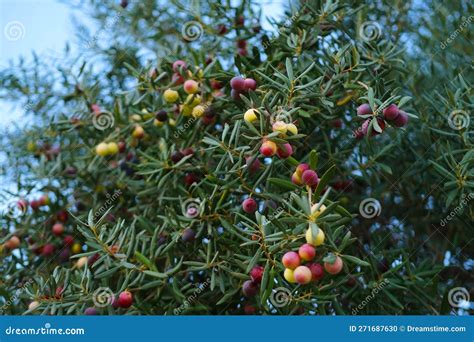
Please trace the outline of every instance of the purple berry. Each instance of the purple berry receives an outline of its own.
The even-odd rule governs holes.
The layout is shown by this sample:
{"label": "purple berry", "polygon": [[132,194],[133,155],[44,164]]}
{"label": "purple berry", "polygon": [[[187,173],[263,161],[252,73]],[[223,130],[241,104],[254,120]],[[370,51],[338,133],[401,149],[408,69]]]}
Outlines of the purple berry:
{"label": "purple berry", "polygon": [[407,113],[401,110],[400,109],[399,114],[393,122],[393,125],[397,127],[401,127],[405,126],[408,122],[408,117]]}
{"label": "purple berry", "polygon": [[391,104],[383,110],[383,115],[386,120],[390,121],[395,120],[398,116],[400,111],[398,107],[394,104]]}
{"label": "purple berry", "polygon": [[196,233],[195,233],[193,229],[189,228],[188,228],[184,230],[182,234],[182,240],[185,242],[191,242],[195,240]]}
{"label": "purple berry", "polygon": [[318,176],[316,172],[312,170],[307,170],[303,172],[302,177],[304,184],[312,186],[318,184],[319,180]]}
{"label": "purple berry", "polygon": [[258,284],[252,281],[252,280],[248,280],[244,282],[242,288],[243,294],[247,297],[254,297],[258,292]]}
{"label": "purple berry", "polygon": [[97,309],[93,307],[88,307],[90,308],[86,308],[84,312],[85,315],[98,315],[98,313]]}
{"label": "purple berry", "polygon": [[372,113],[372,109],[371,109],[369,104],[366,103],[361,105],[357,108],[357,115],[363,115],[370,114]]}
{"label": "purple berry", "polygon": [[232,78],[230,82],[231,88],[239,92],[244,91],[246,90],[245,81],[242,77],[238,76]]}
{"label": "purple berry", "polygon": [[245,91],[246,90],[256,90],[257,86],[257,82],[254,79],[248,78],[244,80]]}
{"label": "purple berry", "polygon": [[240,96],[241,92],[238,91],[234,89],[231,90],[231,95],[232,99],[236,100],[237,101],[241,99]]}

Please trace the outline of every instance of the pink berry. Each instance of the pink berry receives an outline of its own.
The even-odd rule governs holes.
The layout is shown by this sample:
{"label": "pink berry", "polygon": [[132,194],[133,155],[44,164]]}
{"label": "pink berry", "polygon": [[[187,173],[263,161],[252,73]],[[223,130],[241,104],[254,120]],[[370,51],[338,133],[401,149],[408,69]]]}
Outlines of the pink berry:
{"label": "pink berry", "polygon": [[301,176],[304,172],[305,171],[310,169],[309,165],[305,163],[303,163],[298,165],[295,172],[299,175]]}
{"label": "pink berry", "polygon": [[305,261],[309,261],[315,258],[316,252],[315,248],[311,245],[306,243],[301,246],[300,247],[298,251],[299,256]]}
{"label": "pink berry", "polygon": [[303,183],[310,186],[314,186],[314,185],[318,184],[319,180],[318,176],[316,172],[312,170],[307,170],[303,172],[302,177]]}
{"label": "pink berry", "polygon": [[260,284],[261,283],[264,271],[264,267],[259,265],[256,266],[251,269],[250,274],[250,276],[253,282]]}
{"label": "pink berry", "polygon": [[278,156],[283,159],[287,158],[292,155],[293,151],[292,146],[288,143],[286,143],[282,145],[281,148],[278,148],[277,153]]}
{"label": "pink berry", "polygon": [[182,68],[182,69],[186,68],[186,64],[185,62],[181,60],[178,60],[174,62],[172,66],[173,71],[176,72],[180,71],[180,68]]}
{"label": "pink berry", "polygon": [[118,298],[118,305],[123,308],[128,308],[132,305],[133,301],[133,296],[131,292],[127,291],[122,291],[124,292],[121,292]]}
{"label": "pink berry", "polygon": [[300,256],[295,252],[291,251],[286,253],[285,253],[282,259],[282,262],[285,267],[286,268],[293,269],[297,268],[300,264],[301,260],[300,261]]}
{"label": "pink berry", "polygon": [[237,91],[240,92],[245,91],[246,89],[245,85],[245,81],[242,77],[238,76],[236,76],[231,79],[230,84],[232,89]]}
{"label": "pink berry", "polygon": [[357,115],[363,115],[370,114],[372,113],[372,109],[371,109],[369,104],[366,103],[361,105],[357,108]]}
{"label": "pink berry", "polygon": [[391,104],[383,110],[383,115],[386,120],[390,121],[395,120],[398,116],[400,111],[398,107],[394,104]]}
{"label": "pink berry", "polygon": [[247,198],[247,199],[243,201],[242,206],[243,210],[247,213],[254,213],[257,209],[257,205],[256,201],[252,198]]}
{"label": "pink berry", "polygon": [[251,280],[248,280],[244,282],[242,288],[243,294],[247,297],[254,297],[258,292],[258,284],[257,284]]}
{"label": "pink berry", "polygon": [[244,84],[245,90],[256,90],[257,86],[257,82],[253,79],[249,78],[247,78],[244,80]]}
{"label": "pink berry", "polygon": [[393,121],[393,125],[397,127],[401,127],[405,126],[408,122],[408,117],[407,113],[401,110],[400,109],[399,114],[395,120]]}
{"label": "pink berry", "polygon": [[294,271],[294,275],[295,281],[299,284],[308,284],[312,279],[312,274],[310,270],[307,266],[298,266]]}

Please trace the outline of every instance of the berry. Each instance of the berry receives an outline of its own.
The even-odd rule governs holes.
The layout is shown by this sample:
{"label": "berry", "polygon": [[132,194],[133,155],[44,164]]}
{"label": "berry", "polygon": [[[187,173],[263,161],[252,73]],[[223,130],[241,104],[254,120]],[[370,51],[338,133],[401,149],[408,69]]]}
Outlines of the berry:
{"label": "berry", "polygon": [[172,76],[172,84],[176,85],[180,85],[184,83],[185,82],[185,78],[182,75],[178,73],[174,73]]}
{"label": "berry", "polygon": [[282,134],[286,134],[287,130],[287,125],[285,122],[281,121],[275,121],[277,122],[273,123],[272,128],[273,132],[279,132]]}
{"label": "berry", "polygon": [[303,171],[309,170],[310,168],[308,164],[304,163],[298,165],[295,172],[300,176],[305,172]]}
{"label": "berry", "polygon": [[236,26],[241,26],[243,25],[245,20],[243,15],[239,15],[236,19]]}
{"label": "berry", "polygon": [[357,115],[364,115],[371,114],[372,112],[372,110],[369,104],[366,103],[361,105],[357,108]]}
{"label": "berry", "polygon": [[397,127],[401,127],[405,126],[408,122],[408,116],[406,112],[400,110],[399,114],[395,120],[393,121],[393,125]]}
{"label": "berry", "polygon": [[37,301],[32,301],[28,306],[28,310],[30,311],[34,311],[38,306],[39,308],[40,303]]}
{"label": "berry", "polygon": [[120,153],[124,153],[126,149],[126,143],[124,141],[120,141],[118,144],[118,148]]}
{"label": "berry", "polygon": [[63,242],[65,246],[72,246],[74,242],[74,237],[70,235],[68,235],[64,237]]}
{"label": "berry", "polygon": [[80,243],[74,243],[71,249],[74,254],[77,254],[81,252],[82,251],[82,247]]}
{"label": "berry", "polygon": [[312,274],[310,270],[307,266],[298,266],[294,271],[294,275],[295,281],[299,284],[308,284],[312,279]]}
{"label": "berry", "polygon": [[109,152],[108,148],[108,144],[104,142],[102,142],[96,146],[96,152],[99,156],[103,157],[107,156]]}
{"label": "berry", "polygon": [[284,159],[289,157],[292,155],[293,151],[292,146],[288,143],[286,143],[282,145],[281,146],[277,151],[277,155],[281,158]]}
{"label": "berry", "polygon": [[189,156],[194,154],[194,150],[190,147],[186,147],[188,148],[184,148],[182,151],[183,155],[185,156]]}
{"label": "berry", "polygon": [[167,121],[168,119],[168,115],[166,111],[165,110],[161,110],[157,112],[155,116],[158,121],[163,122]]}
{"label": "berry", "polygon": [[303,185],[303,182],[300,175],[296,172],[295,171],[292,175],[291,179],[292,183],[293,183],[299,186]]}
{"label": "berry", "polygon": [[182,153],[179,151],[173,151],[170,158],[172,162],[176,164],[177,163],[184,157],[183,153]]}
{"label": "berry", "polygon": [[244,120],[247,122],[251,123],[257,120],[258,119],[256,110],[252,109],[248,109],[244,114]]}
{"label": "berry", "polygon": [[260,146],[260,151],[264,156],[268,157],[272,156],[276,153],[277,149],[277,146],[273,141],[267,140],[263,142],[261,148]]}
{"label": "berry", "polygon": [[193,173],[187,173],[184,178],[184,182],[187,186],[191,186],[193,184],[198,182],[199,180],[198,176]]}
{"label": "berry", "polygon": [[221,82],[213,79],[213,80],[210,81],[211,88],[215,90],[219,90],[219,89],[223,88],[224,84]]}
{"label": "berry", "polygon": [[324,262],[324,267],[327,272],[334,275],[339,273],[342,269],[343,267],[343,263],[342,259],[338,256],[335,256],[333,263],[328,261]]}
{"label": "berry", "polygon": [[111,142],[107,144],[108,154],[113,155],[117,154],[119,152],[119,148],[117,144],[115,142]]}
{"label": "berry", "polygon": [[138,139],[140,139],[144,137],[145,132],[143,128],[139,125],[136,125],[132,133],[132,137]]}
{"label": "berry", "polygon": [[260,284],[261,283],[264,271],[264,267],[259,265],[253,267],[250,272],[250,276],[253,282]]}
{"label": "berry", "polygon": [[12,236],[7,242],[6,240],[4,247],[10,250],[12,250],[17,249],[20,245],[20,239],[16,236]]}
{"label": "berry", "polygon": [[182,241],[185,242],[192,242],[195,240],[196,234],[194,230],[190,228],[186,228],[182,233]]}
{"label": "berry", "polygon": [[231,90],[231,95],[232,99],[237,100],[235,101],[240,100],[241,100],[240,96],[241,92],[234,89]]}
{"label": "berry", "polygon": [[247,90],[246,89],[245,85],[245,81],[242,77],[238,76],[236,76],[232,78],[230,82],[230,85],[232,89],[239,92]]}
{"label": "berry", "polygon": [[32,200],[30,203],[30,205],[33,210],[37,210],[40,206],[40,204],[38,200]]}
{"label": "berry", "polygon": [[69,249],[62,249],[58,257],[59,261],[62,263],[64,263],[68,261],[71,255],[71,254]]}
{"label": "berry", "polygon": [[244,81],[244,86],[245,90],[256,90],[257,86],[257,82],[254,79],[250,78],[246,78]]}
{"label": "berry", "polygon": [[243,283],[242,289],[244,296],[249,297],[254,297],[258,292],[258,284],[257,284],[251,280],[248,280]]}
{"label": "berry", "polygon": [[282,259],[282,262],[285,267],[293,270],[299,266],[300,264],[300,256],[295,252],[292,251],[285,253]]}
{"label": "berry", "polygon": [[257,209],[257,202],[252,198],[248,198],[244,200],[242,204],[242,207],[245,212],[250,214],[254,213]]}
{"label": "berry", "polygon": [[227,27],[223,24],[219,24],[216,29],[218,34],[220,35],[224,35],[227,31]]}
{"label": "berry", "polygon": [[195,118],[201,118],[204,114],[206,109],[205,107],[201,105],[197,105],[197,106],[193,108],[192,112],[192,116]]}
{"label": "berry", "polygon": [[284,276],[285,280],[286,280],[290,283],[295,283],[296,281],[294,277],[294,271],[292,269],[286,268],[284,272]]}
{"label": "berry", "polygon": [[290,124],[287,124],[287,131],[293,134],[294,135],[298,134],[298,130],[296,126],[292,123],[288,123]]}
{"label": "berry", "polygon": [[133,297],[131,292],[127,291],[124,291],[120,293],[118,299],[118,305],[122,308],[128,308],[132,305],[133,301]]}
{"label": "berry", "polygon": [[47,244],[45,244],[42,249],[42,255],[46,257],[52,256],[55,250],[55,246],[53,244],[49,243]]}
{"label": "berry", "polygon": [[88,307],[90,308],[86,308],[84,312],[85,315],[98,315],[98,313],[97,309],[93,307]]}
{"label": "berry", "polygon": [[248,54],[246,49],[243,49],[239,48],[238,50],[238,54],[242,56],[247,56],[247,54]]}
{"label": "berry", "polygon": [[55,223],[52,228],[52,231],[54,235],[58,236],[63,234],[64,230],[64,225],[60,223]]}
{"label": "berry", "polygon": [[390,121],[395,120],[398,116],[400,111],[397,105],[393,104],[391,104],[383,110],[383,115],[386,120]]}
{"label": "berry", "polygon": [[308,266],[312,274],[312,279],[313,281],[317,281],[321,279],[324,275],[324,269],[321,265],[317,263],[315,263],[308,265]]}
{"label": "berry", "polygon": [[21,199],[17,201],[17,206],[19,210],[23,213],[25,213],[27,210],[28,206],[28,202],[26,200],[22,199]]}
{"label": "berry", "polygon": [[318,176],[316,172],[312,170],[307,170],[302,173],[302,180],[304,184],[311,186],[317,185],[319,181],[319,180]]}
{"label": "berry", "polygon": [[307,243],[314,246],[318,246],[323,244],[325,239],[325,235],[323,231],[320,229],[318,229],[318,233],[317,233],[316,237],[313,237],[312,230],[310,226],[306,232],[305,236]]}
{"label": "berry", "polygon": [[331,123],[334,128],[341,128],[343,123],[344,122],[340,119],[336,119],[331,122],[333,123]]}
{"label": "berry", "polygon": [[237,40],[237,46],[238,48],[242,48],[242,49],[246,48],[247,44],[248,43],[244,40],[242,39],[238,39],[240,40]]}
{"label": "berry", "polygon": [[199,91],[199,86],[197,82],[193,80],[187,80],[184,84],[183,86],[184,90],[187,94],[194,94]]}
{"label": "berry", "polygon": [[179,95],[177,91],[171,89],[167,89],[163,94],[163,97],[165,101],[169,103],[173,103],[177,101],[179,97]]}
{"label": "berry", "polygon": [[258,158],[255,158],[251,156],[247,156],[249,157],[246,157],[246,165],[250,173],[254,173],[258,171],[260,169],[261,165],[261,163]]}
{"label": "berry", "polygon": [[313,260],[316,254],[315,248],[310,244],[306,243],[308,244],[304,244],[299,248],[298,253],[302,260],[307,261]]}
{"label": "berry", "polygon": [[179,69],[184,69],[186,68],[186,64],[185,62],[181,60],[178,60],[173,63],[172,68],[174,72],[178,72],[181,70]]}

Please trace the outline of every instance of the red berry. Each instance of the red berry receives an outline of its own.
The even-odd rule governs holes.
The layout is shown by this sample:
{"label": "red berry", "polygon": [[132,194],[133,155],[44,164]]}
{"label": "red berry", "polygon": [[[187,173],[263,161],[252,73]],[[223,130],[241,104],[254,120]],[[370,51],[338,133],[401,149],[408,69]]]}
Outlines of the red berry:
{"label": "red berry", "polygon": [[319,181],[319,180],[318,176],[316,172],[312,170],[307,170],[303,172],[302,176],[302,180],[304,184],[311,186],[317,185]]}
{"label": "red berry", "polygon": [[315,281],[320,280],[324,275],[324,271],[323,267],[319,264],[318,263],[314,263],[309,265],[308,266],[312,274],[312,280]]}
{"label": "red berry", "polygon": [[182,160],[181,159],[185,156],[179,151],[176,151],[172,152],[172,153],[170,158],[172,162],[176,164],[177,163]]}
{"label": "red berry", "polygon": [[371,114],[372,112],[372,110],[369,104],[366,103],[361,105],[357,108],[357,115],[362,115]]}
{"label": "red berry", "polygon": [[42,255],[46,257],[52,256],[55,250],[55,246],[53,244],[47,243],[49,244],[45,244],[42,249]]}
{"label": "red berry", "polygon": [[223,88],[224,84],[223,83],[216,80],[211,80],[210,83],[212,89],[217,90]]}
{"label": "red berry", "polygon": [[257,284],[251,280],[248,280],[244,282],[242,288],[243,294],[247,297],[251,297],[255,296],[258,292],[258,284]]}
{"label": "red berry", "polygon": [[172,77],[172,83],[175,85],[180,85],[184,83],[185,82],[185,78],[180,74],[178,73],[174,73]]}
{"label": "red berry", "polygon": [[216,29],[217,29],[218,34],[220,35],[224,35],[227,31],[227,27],[223,24],[219,24]]}
{"label": "red berry", "polygon": [[52,230],[53,234],[57,236],[61,235],[64,231],[64,227],[63,224],[59,223],[57,223],[53,225]]}
{"label": "red berry", "polygon": [[261,165],[261,163],[258,158],[255,158],[251,156],[247,156],[246,159],[246,165],[250,173],[254,173],[258,171],[260,169]]}
{"label": "red berry", "polygon": [[245,81],[242,77],[238,76],[236,76],[232,78],[230,82],[230,85],[232,89],[239,92],[247,90],[246,89],[245,85]]}
{"label": "red berry", "polygon": [[248,53],[246,49],[243,49],[239,48],[238,50],[238,54],[242,56],[247,56]]}
{"label": "red berry", "polygon": [[239,15],[236,19],[236,25],[238,26],[242,26],[244,23],[244,17],[243,15]]}
{"label": "red berry", "polygon": [[267,157],[270,157],[274,155],[277,151],[277,146],[273,141],[267,140],[263,142],[261,147],[260,148],[260,153]]}
{"label": "red berry", "polygon": [[240,48],[245,49],[247,45],[247,42],[245,40],[241,39],[240,39],[238,40],[237,41],[237,47]]}
{"label": "red berry", "polygon": [[40,204],[38,200],[32,200],[30,203],[30,205],[33,210],[37,210],[40,206]]}
{"label": "red berry", "polygon": [[292,155],[293,151],[292,146],[288,143],[286,143],[282,145],[280,146],[282,147],[278,148],[277,153],[278,156],[283,159],[287,158]]}
{"label": "red berry", "polygon": [[67,211],[63,210],[62,210],[57,213],[57,219],[62,222],[66,222],[68,220],[68,216],[69,216]]}
{"label": "red berry", "polygon": [[123,308],[128,308],[132,305],[133,301],[133,297],[131,292],[127,291],[124,291],[120,293],[118,299],[118,305]]}
{"label": "red berry", "polygon": [[184,181],[187,186],[191,186],[193,184],[198,182],[199,180],[198,176],[193,173],[189,173],[185,175],[184,180]]}
{"label": "red berry", "polygon": [[72,246],[72,245],[74,242],[74,237],[69,235],[68,235],[66,236],[65,236],[63,240],[64,244],[64,245],[68,246]]}
{"label": "red berry", "polygon": [[391,104],[383,110],[383,115],[386,120],[390,121],[395,120],[398,116],[400,111],[397,105],[393,104]]}
{"label": "red berry", "polygon": [[406,112],[400,110],[399,114],[395,120],[393,121],[393,125],[397,127],[401,127],[405,126],[408,122],[408,116]]}
{"label": "red berry", "polygon": [[254,213],[257,209],[257,205],[256,201],[252,198],[247,198],[247,199],[243,201],[242,206],[243,210],[247,213]]}
{"label": "red berry", "polygon": [[259,265],[253,267],[250,272],[250,276],[253,282],[260,284],[261,283],[264,271],[264,267]]}
{"label": "red berry", "polygon": [[99,259],[100,255],[99,253],[96,253],[90,256],[89,257],[87,262],[89,267],[93,266],[98,259]]}
{"label": "red berry", "polygon": [[282,262],[286,269],[287,268],[292,269],[292,270],[299,266],[301,261],[300,258],[300,256],[295,252],[291,251],[286,253],[285,253],[282,259]]}

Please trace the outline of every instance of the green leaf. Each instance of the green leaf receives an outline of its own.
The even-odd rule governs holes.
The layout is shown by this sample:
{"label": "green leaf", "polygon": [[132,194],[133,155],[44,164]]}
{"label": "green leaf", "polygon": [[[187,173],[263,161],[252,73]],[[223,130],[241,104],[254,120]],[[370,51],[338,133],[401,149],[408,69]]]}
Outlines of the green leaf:
{"label": "green leaf", "polygon": [[358,258],[353,256],[347,255],[340,255],[341,257],[342,258],[356,264],[360,266],[370,266],[370,264],[369,263]]}

